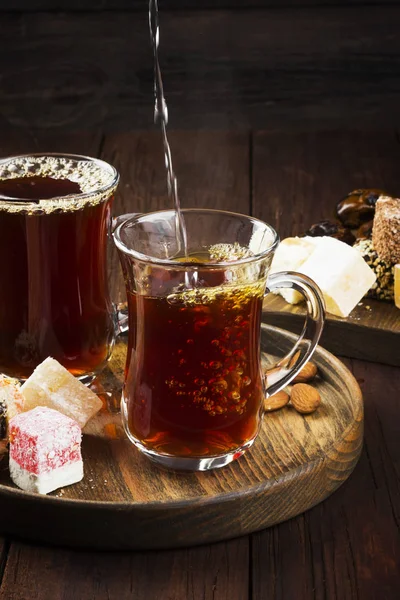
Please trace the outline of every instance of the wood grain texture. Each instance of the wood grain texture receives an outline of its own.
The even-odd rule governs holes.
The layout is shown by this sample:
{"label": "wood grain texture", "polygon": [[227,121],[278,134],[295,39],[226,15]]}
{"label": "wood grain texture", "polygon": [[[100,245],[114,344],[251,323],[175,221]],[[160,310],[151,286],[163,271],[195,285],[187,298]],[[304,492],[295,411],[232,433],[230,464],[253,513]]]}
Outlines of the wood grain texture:
{"label": "wood grain texture", "polygon": [[[250,139],[248,134],[222,132],[178,131],[171,130],[169,137],[174,167],[178,180],[178,189],[182,208],[197,206],[207,208],[216,208],[247,213],[249,209],[249,192],[250,188],[249,171]],[[171,202],[168,197],[161,133],[154,127],[152,131],[133,132],[107,135],[101,151],[101,157],[114,165],[121,174],[121,180],[114,208],[114,215],[130,212],[149,212],[171,207]]]}
{"label": "wood grain texture", "polygon": [[248,539],[237,540],[216,544],[207,548],[182,549],[171,552],[111,553],[107,552],[97,553],[40,547],[17,543],[13,544],[0,593],[0,600],[194,600],[250,600],[248,593]]}
{"label": "wood grain texture", "polygon": [[5,539],[0,537],[0,588],[2,582],[8,556],[9,546],[9,542]]}
{"label": "wood grain texture", "polygon": [[25,154],[41,152],[54,152],[80,154],[96,157],[100,154],[103,141],[103,136],[101,131],[69,132],[71,133],[61,135],[53,130],[47,130],[35,131],[28,127],[22,130],[11,127],[3,129],[3,134],[0,138],[0,157],[4,157],[19,154]]}
{"label": "wood grain texture", "polygon": [[[385,190],[390,194],[400,195],[400,145],[395,132],[351,132],[291,133],[258,133],[254,136],[253,197],[253,211],[255,215],[275,227],[282,239],[292,235],[302,235],[313,223],[333,217],[336,204],[351,190],[364,187],[373,187]],[[344,319],[328,315],[321,344],[336,354],[400,366],[400,312],[390,303],[365,300],[361,306],[357,306],[348,318]],[[292,307],[280,298],[270,295],[266,301],[265,320],[293,331],[301,331],[303,306]]]}
{"label": "wood grain texture", "polygon": [[[0,139],[0,156],[34,152],[69,152],[99,157],[113,165],[119,172],[121,177],[113,208],[113,216],[135,212],[150,212],[172,206],[167,193],[166,175],[160,133],[156,130],[103,135],[101,131],[72,132],[65,134],[52,130],[28,128],[23,130],[9,127]],[[169,135],[175,171],[178,177],[179,193],[182,207],[197,206],[230,210],[248,214],[250,209],[250,179],[249,172],[250,150],[250,136],[245,133],[190,131],[172,131]],[[114,302],[122,302],[126,299],[124,286],[116,251],[110,244],[109,267],[110,282]]]}
{"label": "wood grain texture", "polygon": [[[211,472],[183,474],[161,470],[142,455],[128,442],[122,429],[114,398],[120,398],[126,343],[121,339],[109,367],[99,379],[96,390],[102,397],[108,399],[109,407],[87,425],[82,449],[85,463],[85,477],[83,481],[46,497],[24,493],[12,486],[6,468],[0,474],[0,509],[9,515],[6,523],[2,524],[3,532],[61,544],[123,549],[132,548],[169,548],[221,540],[245,534],[287,519],[317,504],[344,482],[353,470],[361,450],[363,426],[362,398],[357,383],[341,363],[326,351],[319,348],[314,356],[321,376],[315,384],[323,399],[323,404],[315,414],[304,417],[289,407],[265,415],[260,434],[253,447],[238,461],[222,469]],[[262,349],[280,356],[287,353],[296,337],[273,328],[264,328],[262,335]]]}
{"label": "wood grain texture", "polygon": [[[0,597],[9,600],[51,600],[75,598],[126,598],[163,600],[167,597],[175,600],[204,598],[208,600],[247,600],[249,560],[248,551],[248,537],[209,547],[156,553],[102,554],[65,551],[13,544],[12,555]],[[8,126],[0,140],[2,156],[29,151],[60,151],[84,153],[111,161],[121,171],[121,183],[113,213],[140,210],[154,210],[169,205],[166,192],[165,174],[158,132],[135,132],[119,136],[103,136],[101,131],[62,134],[58,131],[23,129]],[[171,135],[175,169],[178,174],[183,205],[201,204],[203,196],[209,204],[249,213],[249,136],[239,134],[183,132]],[[119,277],[119,267],[117,263],[110,270],[114,290],[122,292],[122,283]],[[121,477],[116,476],[108,483],[120,490]],[[93,479],[99,474],[95,464],[88,478]],[[96,442],[90,447],[93,452],[98,450]],[[116,405],[109,399],[111,411]]]}
{"label": "wood grain texture", "polygon": [[[321,341],[321,345],[335,354],[358,359],[380,362],[389,365],[400,366],[400,312],[393,303],[364,299],[361,305],[356,306],[347,318],[342,318],[327,314]],[[297,305],[293,306],[285,302],[282,297],[271,294],[265,299],[263,321],[300,334],[304,323],[305,311],[304,305]]]}
{"label": "wood grain texture", "polygon": [[[188,131],[170,131],[169,137],[173,159],[174,169],[178,179],[178,191],[182,208],[187,208],[196,206],[231,210],[248,214],[250,209],[250,180],[249,171],[250,149],[250,135],[239,133]],[[132,132],[106,135],[101,146],[100,157],[112,164],[119,171],[121,178],[113,209],[114,216],[135,212],[149,212],[172,207],[171,201],[168,197],[165,166],[160,131],[155,130]],[[110,280],[114,299],[118,302],[126,302],[125,286],[123,282],[116,250],[112,248],[110,252]]]}
{"label": "wood grain texture", "polygon": [[[218,545],[222,549],[215,553],[215,544],[187,550],[140,553],[113,553],[85,552],[14,543],[1,590],[3,600],[66,600],[82,598],[114,598],[109,590],[120,592],[121,598],[148,599],[149,588],[155,600],[193,598],[226,599],[225,587],[233,600],[289,600],[398,600],[400,545],[399,522],[399,403],[400,376],[399,369],[347,360],[362,388],[365,402],[365,442],[360,461],[350,479],[325,501],[302,515],[258,533]],[[24,139],[30,124],[24,129],[9,125],[5,128],[2,120],[0,141],[3,155],[27,150]],[[332,156],[332,173],[329,180],[337,185],[343,176],[347,179],[351,161],[343,161]],[[324,135],[304,137],[303,153],[314,155],[325,151]],[[382,147],[377,161],[383,174],[393,159],[391,145]],[[68,136],[56,128],[53,149],[65,150]],[[297,218],[301,224],[306,220],[295,202],[290,219],[295,231]],[[285,181],[281,169],[270,171],[272,188]],[[29,149],[46,149],[44,133],[35,131],[37,146],[32,144]],[[373,149],[385,133],[367,136],[369,147]],[[246,590],[248,575],[244,563],[247,559],[251,569],[250,592]],[[286,137],[288,149],[296,142],[298,134]],[[351,145],[354,136],[344,131],[340,136]],[[77,142],[69,151],[82,151],[78,135]],[[249,554],[247,549],[249,536],[252,542]],[[12,151],[10,145],[11,138],[15,141]]]}
{"label": "wood grain texture", "polygon": [[[399,492],[399,421],[396,416],[399,409],[400,371],[396,368],[353,360],[348,362],[363,391],[365,410],[365,431],[364,448],[358,465],[351,478],[334,494],[324,502],[296,519],[252,535],[253,577],[253,595],[258,600],[282,600],[293,597],[299,600],[314,598],[318,600],[394,600],[398,597],[400,549],[399,518],[400,497]],[[290,573],[292,577],[281,577],[282,573]]]}
{"label": "wood grain texture", "polygon": [[[347,5],[369,5],[368,1],[363,0],[317,0],[203,0],[163,0],[160,4],[161,11],[176,9],[208,10],[225,8],[230,9],[279,8],[293,7],[300,8],[319,7]],[[40,11],[100,11],[122,10],[127,11],[147,11],[147,4],[145,0],[101,0],[101,2],[94,0],[51,0],[3,0],[0,6],[0,11],[19,11],[23,12]],[[385,0],[376,2],[382,7],[398,4],[398,0]]]}
{"label": "wood grain texture", "polygon": [[[162,15],[161,58],[170,117],[175,127],[218,128],[271,128],[361,126],[368,128],[386,125],[398,126],[400,42],[397,29],[400,7],[393,5],[382,10],[379,6],[310,8],[243,11],[167,11]],[[3,13],[0,64],[2,79],[0,94],[0,126],[56,128],[62,130],[106,127],[108,131],[151,127],[153,119],[152,61],[146,12],[103,11],[70,13],[60,12]]]}
{"label": "wood grain texture", "polygon": [[281,239],[293,235],[302,235],[312,224],[324,219],[332,219],[337,203],[353,190],[361,188],[377,188],[385,190],[390,194],[400,194],[400,145],[395,131],[382,132],[378,131],[372,132],[350,130],[289,133],[279,132],[257,132],[254,136],[253,163],[253,214],[271,224],[278,232]]}

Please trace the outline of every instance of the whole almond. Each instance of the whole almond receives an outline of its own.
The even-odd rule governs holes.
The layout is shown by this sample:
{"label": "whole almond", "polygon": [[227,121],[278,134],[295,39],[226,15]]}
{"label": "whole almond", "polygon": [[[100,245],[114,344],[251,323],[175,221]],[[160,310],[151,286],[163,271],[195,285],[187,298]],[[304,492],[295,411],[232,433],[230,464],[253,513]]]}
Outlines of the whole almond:
{"label": "whole almond", "polygon": [[304,383],[298,383],[293,386],[291,392],[291,402],[296,411],[303,414],[308,414],[314,412],[318,407],[321,403],[321,398],[319,393],[316,389],[309,385]]}
{"label": "whole almond", "polygon": [[317,367],[313,362],[309,361],[304,366],[296,376],[293,381],[293,383],[303,383],[313,380],[317,373]]}
{"label": "whole almond", "polygon": [[285,391],[281,390],[267,399],[265,400],[264,407],[267,412],[277,410],[283,407],[288,404],[289,400],[289,395]]}
{"label": "whole almond", "polygon": [[291,359],[288,366],[290,369],[296,366],[297,362],[299,359],[301,355],[301,351],[299,350],[298,350]]}

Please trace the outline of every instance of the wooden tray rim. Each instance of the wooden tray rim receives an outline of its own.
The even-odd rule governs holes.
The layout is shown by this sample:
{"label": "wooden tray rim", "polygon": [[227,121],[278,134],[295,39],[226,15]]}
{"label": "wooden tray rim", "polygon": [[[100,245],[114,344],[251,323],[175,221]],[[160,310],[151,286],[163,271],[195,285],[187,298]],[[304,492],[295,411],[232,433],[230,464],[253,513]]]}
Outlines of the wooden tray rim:
{"label": "wooden tray rim", "polygon": [[[125,501],[112,501],[66,498],[37,494],[0,484],[0,494],[9,497],[16,497],[22,500],[26,500],[58,506],[78,506],[101,510],[107,509],[125,511],[133,510],[140,511],[158,510],[162,508],[167,510],[184,507],[212,505],[215,503],[228,502],[240,496],[267,491],[272,485],[277,486],[284,479],[301,469],[301,465],[281,473],[280,479],[269,479],[239,490],[216,494],[208,497],[190,498],[183,500],[176,500],[162,501],[156,500],[147,502]],[[347,386],[359,409],[353,418],[357,421],[361,419],[363,412],[363,399],[361,390],[356,379],[349,369],[336,357],[331,353],[318,345],[316,350],[329,362],[333,362],[341,380],[345,374],[348,382]],[[314,460],[307,464],[325,463],[328,453],[334,449],[339,441],[335,440]],[[262,323],[261,328],[266,329],[271,329],[284,332],[287,337],[297,339],[296,335],[283,329]],[[354,422],[341,432],[341,439],[345,438],[347,434],[354,426]],[[181,476],[185,476],[184,471]]]}

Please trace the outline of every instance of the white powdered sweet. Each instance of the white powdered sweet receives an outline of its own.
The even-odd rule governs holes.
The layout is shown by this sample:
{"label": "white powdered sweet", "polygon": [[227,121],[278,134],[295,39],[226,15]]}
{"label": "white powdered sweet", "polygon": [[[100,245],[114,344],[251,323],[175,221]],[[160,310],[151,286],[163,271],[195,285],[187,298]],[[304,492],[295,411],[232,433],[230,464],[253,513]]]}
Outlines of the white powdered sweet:
{"label": "white powdered sweet", "polygon": [[[347,317],[357,304],[376,281],[376,276],[356,249],[334,238],[323,236],[312,238],[289,238],[288,242],[284,240],[278,248],[271,269],[272,273],[282,270],[296,271],[309,277],[318,285],[322,292],[325,302],[327,312],[340,317]],[[279,291],[288,302],[297,303],[303,298],[298,294],[289,298],[287,291]]]}
{"label": "white powdered sweet", "polygon": [[45,406],[56,410],[73,419],[83,428],[86,424],[102,407],[102,402],[99,397],[77,379],[55,360],[49,357],[38,366],[22,386],[21,391],[25,401],[24,410],[28,411],[38,406]]}
{"label": "white powdered sweet", "polygon": [[[292,271],[299,272],[301,265],[308,259],[315,247],[317,238],[307,237],[302,238],[298,237],[290,237],[283,240],[279,245],[275,253],[272,263],[270,272],[271,274],[283,271]],[[292,304],[298,304],[304,300],[303,295],[293,289],[287,288],[281,288],[278,293],[288,302]]]}
{"label": "white powdered sweet", "polygon": [[47,494],[55,490],[78,482],[83,479],[83,464],[82,460],[67,464],[51,471],[44,472],[37,475],[21,467],[14,459],[10,457],[9,466],[11,479],[18,487],[28,492],[35,492],[41,494]]}
{"label": "white powdered sweet", "polygon": [[75,483],[81,480],[83,476],[83,465],[81,451],[82,432],[78,423],[60,412],[41,406],[17,415],[10,421],[9,430],[10,447],[9,458],[10,474],[13,481],[17,486],[26,491],[46,494],[58,488]]}

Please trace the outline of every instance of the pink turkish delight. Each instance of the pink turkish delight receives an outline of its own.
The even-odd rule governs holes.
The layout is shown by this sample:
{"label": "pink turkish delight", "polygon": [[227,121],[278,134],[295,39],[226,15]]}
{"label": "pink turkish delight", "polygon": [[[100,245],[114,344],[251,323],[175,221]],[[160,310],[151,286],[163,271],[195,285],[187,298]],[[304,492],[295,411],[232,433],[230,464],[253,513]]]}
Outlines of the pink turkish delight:
{"label": "pink turkish delight", "polygon": [[29,411],[18,415],[10,421],[9,429],[10,451],[10,474],[13,481],[17,486],[26,491],[46,494],[58,488],[78,482],[83,478],[83,466],[81,454],[81,429],[77,422],[55,410],[45,407],[37,407]]}

